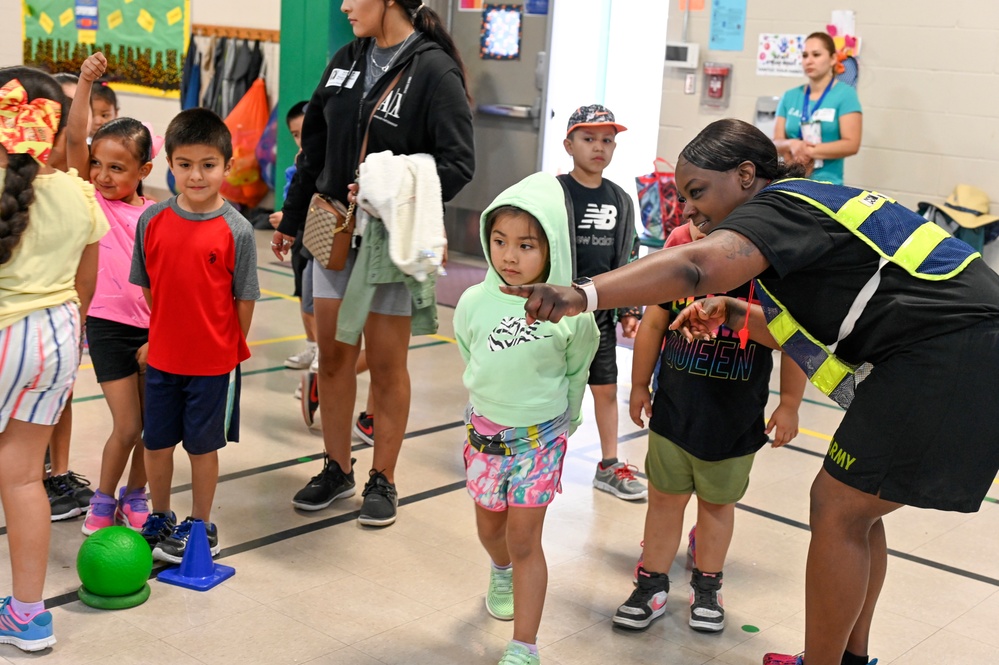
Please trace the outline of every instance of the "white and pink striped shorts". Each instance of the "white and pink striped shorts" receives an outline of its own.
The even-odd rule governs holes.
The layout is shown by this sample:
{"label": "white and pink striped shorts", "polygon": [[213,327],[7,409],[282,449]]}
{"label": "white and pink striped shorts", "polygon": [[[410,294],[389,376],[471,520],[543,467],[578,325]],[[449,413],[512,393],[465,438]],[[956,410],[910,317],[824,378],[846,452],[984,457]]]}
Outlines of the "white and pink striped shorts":
{"label": "white and pink striped shorts", "polygon": [[5,430],[10,419],[41,425],[53,425],[57,423],[74,384],[79,366],[80,315],[78,306],[73,301],[61,305],[37,311],[7,327],[0,330],[0,432]]}

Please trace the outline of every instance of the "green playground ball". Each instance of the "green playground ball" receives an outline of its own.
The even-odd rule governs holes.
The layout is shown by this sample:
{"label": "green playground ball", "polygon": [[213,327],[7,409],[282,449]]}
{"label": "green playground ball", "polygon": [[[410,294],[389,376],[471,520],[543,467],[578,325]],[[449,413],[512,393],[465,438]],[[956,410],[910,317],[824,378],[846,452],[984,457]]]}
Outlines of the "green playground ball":
{"label": "green playground ball", "polygon": [[77,555],[77,572],[84,587],[91,593],[98,596],[115,597],[133,594],[143,588],[151,572],[152,560],[150,547],[139,533],[122,526],[112,526],[98,530],[84,541]]}

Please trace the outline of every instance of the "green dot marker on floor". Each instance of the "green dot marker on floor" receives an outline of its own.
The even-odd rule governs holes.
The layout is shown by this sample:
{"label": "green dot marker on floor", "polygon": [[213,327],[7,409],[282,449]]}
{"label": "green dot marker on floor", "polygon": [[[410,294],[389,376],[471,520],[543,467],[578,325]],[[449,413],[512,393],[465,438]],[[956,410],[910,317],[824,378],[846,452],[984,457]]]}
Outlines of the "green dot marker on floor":
{"label": "green dot marker on floor", "polygon": [[306,463],[314,461],[311,457],[301,457],[296,460],[302,463]]}
{"label": "green dot marker on floor", "polygon": [[758,627],[751,625],[747,624],[742,626],[742,631],[749,633],[756,633],[760,631]]}

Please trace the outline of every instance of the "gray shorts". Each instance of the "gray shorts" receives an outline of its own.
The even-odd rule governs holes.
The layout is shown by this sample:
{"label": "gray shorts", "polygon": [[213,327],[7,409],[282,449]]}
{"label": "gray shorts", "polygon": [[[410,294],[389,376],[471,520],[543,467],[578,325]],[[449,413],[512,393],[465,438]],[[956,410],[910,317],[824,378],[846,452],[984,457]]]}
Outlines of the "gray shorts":
{"label": "gray shorts", "polygon": [[[343,299],[347,284],[357,256],[357,250],[350,249],[344,270],[338,271],[328,270],[313,262],[313,298],[320,298]],[[376,288],[370,311],[377,314],[397,316],[412,316],[412,298],[408,289],[405,284],[401,283],[380,284]]]}
{"label": "gray shorts", "polygon": [[313,267],[315,263],[314,259],[309,258],[303,270],[301,296],[301,307],[302,311],[308,314],[314,314],[313,275]]}

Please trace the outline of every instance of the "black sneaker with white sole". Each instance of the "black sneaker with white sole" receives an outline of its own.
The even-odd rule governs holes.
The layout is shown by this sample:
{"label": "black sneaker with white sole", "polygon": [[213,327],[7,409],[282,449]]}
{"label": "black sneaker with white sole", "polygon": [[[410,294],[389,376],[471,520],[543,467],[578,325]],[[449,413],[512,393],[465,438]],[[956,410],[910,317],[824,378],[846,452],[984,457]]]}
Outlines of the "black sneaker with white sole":
{"label": "black sneaker with white sole", "polygon": [[643,567],[639,567],[637,574],[638,581],[637,586],[626,602],[619,607],[612,620],[614,625],[623,628],[634,630],[646,630],[653,621],[664,614],[669,590],[669,579],[666,573],[651,573],[647,571]]}
{"label": "black sneaker with white sole", "polygon": [[718,632],[723,630],[725,624],[723,603],[721,591],[722,581],[722,573],[706,574],[696,568],[692,570],[690,601],[690,615],[689,626],[695,630],[707,632]]}
{"label": "black sneaker with white sole", "polygon": [[45,488],[51,511],[51,522],[59,521],[68,519],[79,516],[83,512],[74,496],[60,483],[55,482],[52,477],[43,479],[43,484]]}
{"label": "black sneaker with white sole", "polygon": [[365,486],[362,494],[364,498],[358,521],[361,525],[372,526],[387,526],[393,524],[396,519],[398,502],[397,490],[394,484],[390,483],[382,472],[371,470],[369,474],[369,479]]}
{"label": "black sneaker with white sole", "polygon": [[[350,497],[354,495],[356,491],[353,468],[349,473],[344,473],[338,463],[323,455],[324,464],[321,472],[312,478],[307,485],[294,496],[292,503],[295,508],[308,511],[314,511],[324,509],[337,499]],[[352,458],[351,463],[352,467],[356,460]]]}

